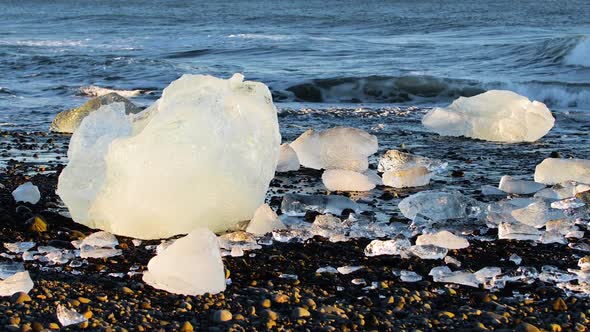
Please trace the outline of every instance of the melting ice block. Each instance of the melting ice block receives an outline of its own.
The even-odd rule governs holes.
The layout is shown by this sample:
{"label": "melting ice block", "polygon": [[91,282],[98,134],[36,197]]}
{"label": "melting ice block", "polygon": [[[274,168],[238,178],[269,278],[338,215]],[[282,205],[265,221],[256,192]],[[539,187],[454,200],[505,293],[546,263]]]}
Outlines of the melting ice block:
{"label": "melting ice block", "polygon": [[9,277],[5,279],[0,281],[0,297],[5,296],[11,296],[17,292],[21,292],[28,293],[32,289],[34,285],[31,279],[28,270],[23,272],[18,272]]}
{"label": "melting ice block", "polygon": [[534,196],[535,197],[552,200],[560,200],[574,197],[579,193],[590,190],[590,185],[583,184],[579,184],[574,181],[567,181],[565,182],[559,183],[552,186],[553,187],[543,189],[537,192]]}
{"label": "melting ice block", "polygon": [[572,159],[550,158],[546,158],[539,164],[536,167],[534,176],[535,182],[538,182],[551,185],[569,181],[574,181],[585,184],[590,184],[590,160],[582,159]]}
{"label": "melting ice block", "polygon": [[422,191],[403,199],[399,204],[399,209],[405,217],[412,220],[418,215],[428,218],[434,221],[451,219],[474,218],[479,218],[483,216],[485,209],[485,205],[478,201],[470,198],[456,191]]}
{"label": "melting ice block", "polygon": [[504,175],[500,180],[498,188],[503,191],[507,193],[514,194],[532,194],[537,192],[546,187],[543,184],[531,181],[513,179],[511,176]]}
{"label": "melting ice block", "polygon": [[444,258],[448,252],[447,248],[440,247],[432,245],[415,245],[411,247],[410,246],[409,250],[412,254],[422,259],[429,259],[436,260]]}
{"label": "melting ice block", "polygon": [[423,234],[419,236],[416,240],[416,245],[432,245],[444,248],[451,249],[460,249],[469,247],[469,242],[465,238],[457,236],[452,233],[448,231],[441,231],[434,234]]}
{"label": "melting ice block", "polygon": [[434,108],[425,115],[422,122],[425,127],[441,135],[448,136],[462,136],[492,141],[509,142],[533,142],[546,135],[553,126],[555,120],[549,110],[543,103],[536,101],[531,101],[527,98],[510,91],[500,90],[491,90],[472,97],[460,97],[446,108]]}
{"label": "melting ice block", "polygon": [[277,113],[268,88],[262,83],[243,81],[243,75],[237,74],[228,80],[199,75],[184,75],[164,89],[161,100],[137,115],[125,115],[123,110],[98,110],[87,116],[72,137],[68,153],[69,163],[60,175],[57,192],[67,206],[74,220],[93,228],[98,228],[117,234],[143,239],[161,238],[186,233],[197,227],[207,227],[214,231],[224,231],[241,221],[251,219],[255,210],[263,201],[270,181],[274,175],[279,157],[280,137],[278,129]]}
{"label": "melting ice block", "polygon": [[350,209],[356,212],[361,212],[360,206],[357,203],[346,197],[337,195],[313,195],[291,194],[285,194],[281,204],[281,211],[288,216],[304,216],[307,211],[315,211],[321,213],[331,213],[339,216],[345,209]]}
{"label": "melting ice block", "polygon": [[280,146],[279,160],[278,162],[276,171],[279,172],[297,171],[300,167],[300,163],[297,155],[295,151],[289,144],[285,143]]}
{"label": "melting ice block", "polygon": [[447,167],[447,163],[440,161],[395,150],[388,150],[380,159],[378,169],[380,172],[384,172],[383,177],[383,184],[389,186],[396,188],[416,187],[428,185],[432,176],[436,173],[441,172]]}
{"label": "melting ice block", "polygon": [[204,229],[196,229],[186,236],[177,240],[162,252],[150,260],[148,264],[148,271],[144,272],[143,280],[154,288],[161,289],[172,293],[188,295],[200,295],[206,293],[217,293],[225,290],[226,285],[224,268],[220,253],[217,237],[211,231]]}
{"label": "melting ice block", "polygon": [[432,269],[429,274],[432,276],[434,282],[438,282],[459,284],[474,287],[479,287],[480,282],[473,273],[465,271],[452,271],[446,266],[440,266]]}
{"label": "melting ice block", "polygon": [[364,252],[366,256],[395,255],[406,255],[411,245],[410,241],[404,237],[401,236],[394,239],[388,240],[374,240],[370,242],[365,249]]}
{"label": "melting ice block", "polygon": [[382,179],[384,185],[396,188],[419,187],[428,185],[434,173],[428,171],[426,167],[421,166],[417,166],[412,168],[394,171],[388,171],[383,174]]}
{"label": "melting ice block", "polygon": [[30,182],[26,182],[15,189],[12,193],[12,195],[16,202],[24,202],[28,203],[35,204],[40,200],[40,192],[37,186],[34,185]]}
{"label": "melting ice block", "polygon": [[279,220],[277,215],[267,204],[263,204],[256,210],[252,219],[247,226],[246,231],[252,234],[257,235],[264,235],[268,233],[272,233],[273,230],[278,229],[284,229],[285,225]]}
{"label": "melting ice block", "polygon": [[56,309],[56,315],[60,324],[64,327],[85,322],[87,319],[85,316],[79,313],[74,310],[69,309],[64,306],[60,304]]}
{"label": "melting ice block", "polygon": [[369,191],[376,187],[375,181],[370,178],[366,175],[358,172],[347,170],[326,170],[322,176],[323,185],[330,191]]}
{"label": "melting ice block", "polygon": [[300,162],[303,166],[315,169],[345,169],[360,172],[365,171],[368,167],[368,156],[377,152],[378,146],[378,141],[376,137],[360,129],[345,127],[335,127],[322,132],[318,132],[311,129],[305,132],[289,145],[296,151]]}

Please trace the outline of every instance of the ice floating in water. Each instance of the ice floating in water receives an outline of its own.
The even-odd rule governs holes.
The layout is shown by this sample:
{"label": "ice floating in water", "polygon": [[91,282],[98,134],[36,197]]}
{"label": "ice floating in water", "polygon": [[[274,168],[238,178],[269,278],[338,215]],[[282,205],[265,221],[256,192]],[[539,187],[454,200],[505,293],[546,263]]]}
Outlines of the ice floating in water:
{"label": "ice floating in water", "polygon": [[573,181],[585,184],[590,184],[590,160],[582,159],[571,159],[547,158],[537,165],[535,171],[534,178],[536,182],[552,185],[568,181]]}
{"label": "ice floating in water", "polygon": [[90,227],[103,229],[113,233],[142,239],[161,238],[189,232],[196,227],[206,227],[216,231],[223,231],[244,220],[249,220],[258,206],[263,202],[270,181],[274,176],[279,157],[280,135],[278,129],[277,113],[268,88],[262,83],[243,81],[243,75],[237,74],[228,80],[199,75],[184,75],[164,89],[161,99],[149,108],[139,114],[126,116],[122,111],[96,111],[87,116],[72,137],[68,153],[69,163],[60,176],[57,192],[67,206],[74,220]]}
{"label": "ice floating in water", "polygon": [[221,257],[217,237],[211,231],[204,229],[196,229],[186,236],[177,240],[161,253],[150,260],[148,264],[148,271],[144,272],[143,280],[152,287],[173,293],[187,295],[201,295],[205,293],[217,293],[223,291],[226,287],[224,266]]}
{"label": "ice floating in water", "polygon": [[388,240],[374,240],[370,242],[365,249],[364,252],[366,256],[395,255],[407,255],[408,251],[411,246],[411,244],[409,240],[402,236],[394,239]]}
{"label": "ice floating in water", "polygon": [[5,279],[19,272],[23,272],[25,271],[24,266],[22,262],[10,262],[12,261],[6,262],[0,261],[0,279]]}
{"label": "ice floating in water", "polygon": [[5,296],[11,296],[17,292],[21,292],[28,293],[32,289],[34,285],[31,279],[28,270],[23,272],[18,272],[0,282],[0,297]]}
{"label": "ice floating in water", "polygon": [[57,306],[56,312],[57,318],[61,325],[64,327],[76,324],[79,324],[87,321],[87,318],[83,315],[79,313],[74,310],[69,309],[61,304]]}
{"label": "ice floating in water", "polygon": [[399,209],[406,218],[413,220],[418,214],[434,221],[451,219],[474,218],[479,218],[483,216],[485,208],[484,204],[455,191],[444,192],[432,191],[422,191],[403,199],[399,204]]}
{"label": "ice floating in water", "polygon": [[313,195],[291,194],[285,194],[281,204],[281,211],[288,216],[304,216],[307,211],[315,211],[321,213],[329,213],[339,215],[346,209],[350,209],[358,213],[361,211],[359,205],[347,197],[335,195]]}
{"label": "ice floating in water", "polygon": [[276,171],[281,172],[298,171],[300,167],[300,163],[297,155],[294,149],[288,144],[284,142],[280,147],[279,159]]}
{"label": "ice floating in water", "polygon": [[400,279],[404,282],[417,282],[422,280],[423,279],[422,276],[421,276],[415,272],[406,270],[402,270],[401,272],[400,270]]}
{"label": "ice floating in water", "polygon": [[40,199],[40,192],[37,186],[34,185],[30,182],[26,182],[15,189],[12,193],[12,195],[16,202],[24,202],[34,204],[38,203]]}
{"label": "ice floating in water", "polygon": [[549,110],[542,102],[532,101],[511,91],[491,90],[473,97],[460,97],[446,108],[435,108],[427,113],[422,120],[423,126],[441,135],[448,136],[462,136],[492,141],[509,142],[533,142],[547,134],[554,124],[555,120]]}
{"label": "ice floating in water", "polygon": [[360,129],[345,127],[335,127],[321,132],[317,132],[311,129],[305,132],[289,145],[296,151],[300,164],[306,167],[316,169],[344,169],[359,172],[365,171],[368,167],[368,156],[377,152],[378,146],[378,142],[376,137]]}
{"label": "ice floating in water", "polygon": [[3,244],[5,248],[11,252],[16,253],[23,253],[36,246],[36,242],[16,242],[14,243],[5,243]]}
{"label": "ice floating in water", "polygon": [[257,235],[264,235],[268,233],[272,233],[273,230],[280,229],[284,229],[285,225],[279,220],[277,214],[272,210],[268,204],[263,204],[256,210],[252,219],[247,226],[246,231],[252,234]]}
{"label": "ice floating in water", "polygon": [[435,234],[423,234],[419,236],[416,240],[416,245],[424,246],[429,245],[433,245],[439,247],[450,249],[461,249],[469,247],[469,242],[465,238],[457,236],[452,233],[448,231],[441,231]]}
{"label": "ice floating in water", "polygon": [[498,188],[503,191],[507,193],[514,194],[532,194],[537,192],[546,186],[543,184],[531,181],[513,179],[511,176],[504,175],[501,179]]}
{"label": "ice floating in water", "polygon": [[369,191],[375,188],[375,183],[366,175],[358,172],[347,170],[326,170],[322,176],[323,185],[330,191]]}
{"label": "ice floating in water", "polygon": [[409,250],[412,254],[422,259],[438,260],[444,258],[448,252],[447,248],[440,247],[432,245],[415,245],[411,247],[410,246]]}

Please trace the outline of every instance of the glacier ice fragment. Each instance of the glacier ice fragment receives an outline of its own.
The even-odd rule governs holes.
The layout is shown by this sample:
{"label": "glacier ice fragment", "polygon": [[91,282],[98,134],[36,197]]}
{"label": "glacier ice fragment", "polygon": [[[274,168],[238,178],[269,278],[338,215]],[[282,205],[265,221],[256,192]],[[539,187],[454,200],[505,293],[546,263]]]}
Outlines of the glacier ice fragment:
{"label": "glacier ice fragment", "polygon": [[38,203],[41,197],[38,187],[34,185],[30,182],[26,182],[15,189],[12,193],[12,195],[16,202],[22,202],[34,204]]}

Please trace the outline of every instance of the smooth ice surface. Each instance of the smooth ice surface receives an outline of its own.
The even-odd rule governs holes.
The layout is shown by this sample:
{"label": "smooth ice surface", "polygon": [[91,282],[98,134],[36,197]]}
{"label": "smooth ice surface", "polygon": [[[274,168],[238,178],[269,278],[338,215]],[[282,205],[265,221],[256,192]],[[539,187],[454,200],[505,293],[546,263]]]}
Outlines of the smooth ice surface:
{"label": "smooth ice surface", "polygon": [[263,204],[256,210],[252,219],[247,226],[246,231],[252,234],[257,235],[264,235],[268,233],[272,233],[273,230],[278,229],[284,229],[285,225],[279,220],[277,214],[272,210],[268,204]]}
{"label": "smooth ice surface", "polygon": [[0,281],[0,296],[11,296],[17,292],[21,292],[28,293],[32,289],[34,285],[31,279],[28,270],[23,272],[18,272],[9,277],[5,279]]}
{"label": "smooth ice surface", "polygon": [[444,248],[451,249],[461,249],[469,247],[469,242],[465,238],[457,236],[452,233],[448,231],[441,231],[434,234],[423,234],[419,236],[416,240],[416,245],[432,245]]}
{"label": "smooth ice surface", "polygon": [[423,279],[422,276],[421,276],[415,272],[406,270],[402,270],[401,272],[400,270],[400,279],[404,282],[417,282],[422,280]]}
{"label": "smooth ice surface", "polygon": [[432,269],[429,274],[432,276],[434,282],[451,283],[464,285],[474,287],[479,287],[480,282],[473,273],[465,271],[452,271],[446,266],[440,266]]}
{"label": "smooth ice surface", "polygon": [[425,127],[441,135],[448,136],[462,136],[492,141],[509,142],[533,142],[547,134],[554,124],[555,120],[549,110],[543,103],[535,101],[532,102],[527,98],[510,91],[500,90],[491,90],[472,97],[460,97],[446,108],[434,108],[423,117],[422,122]]}
{"label": "smooth ice surface", "polygon": [[30,182],[26,182],[15,189],[12,193],[12,195],[16,202],[24,202],[28,203],[35,204],[40,200],[41,196],[38,187],[34,185]]}
{"label": "smooth ice surface", "polygon": [[396,188],[419,187],[428,185],[434,173],[429,171],[426,167],[422,166],[417,166],[415,167],[406,169],[390,171],[386,171],[382,176],[382,180],[384,185]]}
{"label": "smooth ice surface", "polygon": [[356,212],[361,212],[360,206],[357,203],[346,197],[337,195],[313,195],[291,194],[287,194],[282,197],[281,210],[286,216],[304,216],[307,211],[315,211],[321,213],[331,213],[339,216],[345,209],[350,209]]}
{"label": "smooth ice surface", "polygon": [[347,170],[325,170],[322,176],[322,180],[325,187],[330,191],[369,191],[375,188],[375,183],[366,175],[358,172]]}
{"label": "smooth ice surface", "polygon": [[360,129],[347,127],[334,127],[321,132],[310,129],[305,132],[294,141],[290,145],[296,152],[302,166],[315,169],[345,169],[360,172],[365,171],[368,167],[368,156],[377,152],[378,146],[378,142],[376,137]]}
{"label": "smooth ice surface", "polygon": [[535,227],[520,223],[510,224],[512,223],[500,223],[498,229],[498,239],[529,240],[535,241],[539,239],[542,234],[542,232]]}
{"label": "smooth ice surface", "polygon": [[514,194],[532,194],[537,192],[546,187],[544,186],[546,185],[532,181],[513,179],[511,176],[505,175],[500,180],[498,188],[503,191],[507,193]]}
{"label": "smooth ice surface", "polygon": [[430,172],[440,172],[447,168],[448,163],[438,160],[412,154],[396,150],[389,150],[379,159],[378,170],[380,172],[386,172],[404,170],[410,169],[421,166],[426,168]]}
{"label": "smooth ice surface", "polygon": [[172,293],[188,295],[200,295],[208,292],[214,294],[226,289],[225,273],[217,238],[211,231],[204,229],[196,229],[186,236],[177,240],[162,252],[150,260],[148,264],[148,271],[144,272],[143,280],[154,288],[161,289]]}
{"label": "smooth ice surface", "polygon": [[427,259],[436,260],[444,258],[448,252],[447,248],[440,247],[432,245],[415,245],[411,247],[410,246],[409,250],[412,254],[422,259]]}
{"label": "smooth ice surface", "polygon": [[572,181],[585,184],[590,184],[590,160],[584,159],[571,159],[551,158],[547,158],[537,165],[535,170],[534,179],[537,182],[551,185],[561,183],[561,182]]}
{"label": "smooth ice surface", "polygon": [[576,196],[576,194],[590,190],[590,185],[583,184],[579,184],[574,181],[568,181],[559,183],[552,186],[552,187],[541,190],[534,195],[536,197],[553,200],[560,200]]}
{"label": "smooth ice surface", "polygon": [[522,208],[516,209],[511,212],[511,216],[515,219],[520,222],[537,228],[542,227],[549,221],[559,219],[564,217],[563,212],[555,209],[552,209],[550,205],[547,201],[539,200],[535,200],[530,204]]}
{"label": "smooth ice surface", "polygon": [[23,272],[25,271],[24,266],[22,262],[2,261],[0,261],[0,279],[5,279],[19,272]]}
{"label": "smooth ice surface", "polygon": [[280,146],[279,159],[276,171],[279,172],[297,171],[300,167],[300,163],[297,154],[293,148],[289,144],[285,143]]}
{"label": "smooth ice surface", "polygon": [[59,322],[64,327],[85,322],[87,319],[85,316],[79,313],[74,310],[66,308],[65,306],[60,304],[56,309],[56,315]]}
{"label": "smooth ice surface", "polygon": [[418,214],[432,220],[440,220],[469,218],[478,218],[482,216],[485,208],[484,204],[455,191],[443,192],[445,191],[422,191],[403,199],[399,204],[399,209],[405,217],[413,220]]}
{"label": "smooth ice surface", "polygon": [[72,137],[68,153],[69,163],[60,176],[57,192],[67,206],[74,220],[90,227],[102,229],[113,233],[142,239],[161,238],[189,232],[197,227],[206,227],[216,231],[223,231],[244,220],[249,220],[258,206],[262,204],[270,181],[274,175],[279,157],[280,135],[278,129],[277,113],[268,88],[262,83],[243,81],[243,75],[237,74],[228,80],[200,75],[185,75],[168,86],[157,103],[137,115],[125,115],[123,111],[95,111],[85,118]]}
{"label": "smooth ice surface", "polygon": [[81,246],[106,247],[113,248],[119,244],[117,238],[112,234],[103,231],[99,231],[92,234],[83,239],[81,243]]}

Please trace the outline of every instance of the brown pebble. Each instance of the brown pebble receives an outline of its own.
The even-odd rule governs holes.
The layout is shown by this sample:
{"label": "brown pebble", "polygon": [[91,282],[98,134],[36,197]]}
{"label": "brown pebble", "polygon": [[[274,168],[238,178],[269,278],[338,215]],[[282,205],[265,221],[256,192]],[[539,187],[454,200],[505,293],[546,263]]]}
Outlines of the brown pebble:
{"label": "brown pebble", "polygon": [[556,311],[567,311],[568,307],[564,300],[561,298],[557,298],[553,303],[553,310]]}
{"label": "brown pebble", "polygon": [[194,329],[191,323],[187,321],[185,321],[182,326],[180,330],[182,332],[193,332],[194,330]]}
{"label": "brown pebble", "polygon": [[31,301],[31,299],[29,295],[27,293],[23,292],[18,292],[14,294],[13,294],[11,298],[11,302],[14,304],[22,304],[22,303]]}

